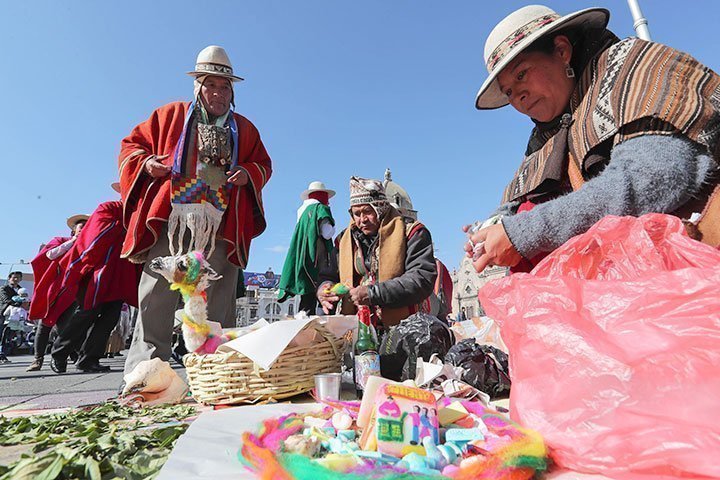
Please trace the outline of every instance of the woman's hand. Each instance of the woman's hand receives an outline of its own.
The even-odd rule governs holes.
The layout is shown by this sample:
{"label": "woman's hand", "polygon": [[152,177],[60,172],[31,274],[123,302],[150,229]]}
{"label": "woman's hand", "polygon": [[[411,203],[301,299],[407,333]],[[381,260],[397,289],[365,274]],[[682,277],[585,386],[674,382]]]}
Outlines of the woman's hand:
{"label": "woman's hand", "polygon": [[[517,265],[522,259],[522,257],[515,248],[506,233],[502,224],[496,224],[480,230],[471,235],[470,240],[466,245],[465,249],[467,256],[473,259],[473,265],[477,272],[480,272],[488,266],[505,266],[509,267]],[[478,245],[483,244],[477,248],[473,249],[473,245]],[[468,232],[468,227],[464,227],[464,231]]]}
{"label": "woman's hand", "polygon": [[227,172],[228,177],[228,182],[237,186],[243,186],[247,184],[249,180],[248,175],[244,169],[237,169],[239,170]]}
{"label": "woman's hand", "polygon": [[319,302],[325,314],[329,314],[334,307],[336,303],[340,300],[340,297],[329,291],[333,284],[330,282],[324,282],[318,287],[316,295]]}
{"label": "woman's hand", "polygon": [[162,155],[149,158],[144,165],[145,172],[153,178],[161,178],[167,176],[171,170],[171,166],[165,165],[159,161],[163,159],[168,157],[168,155]]}

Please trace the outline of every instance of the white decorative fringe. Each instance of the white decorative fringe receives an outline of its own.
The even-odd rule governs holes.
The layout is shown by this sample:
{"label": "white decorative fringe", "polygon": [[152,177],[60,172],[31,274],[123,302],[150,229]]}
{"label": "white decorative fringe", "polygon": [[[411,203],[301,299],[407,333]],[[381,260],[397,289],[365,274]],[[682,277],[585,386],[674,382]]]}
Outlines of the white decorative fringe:
{"label": "white decorative fringe", "polygon": [[[168,222],[168,237],[171,255],[175,256],[197,250],[204,251],[209,246],[209,250],[206,254],[206,259],[211,256],[215,248],[215,238],[218,232],[224,213],[208,203],[200,204],[173,204],[171,213]],[[186,229],[190,231],[190,240],[187,252],[183,250],[184,240]],[[177,239],[177,248],[175,248],[175,239]]]}

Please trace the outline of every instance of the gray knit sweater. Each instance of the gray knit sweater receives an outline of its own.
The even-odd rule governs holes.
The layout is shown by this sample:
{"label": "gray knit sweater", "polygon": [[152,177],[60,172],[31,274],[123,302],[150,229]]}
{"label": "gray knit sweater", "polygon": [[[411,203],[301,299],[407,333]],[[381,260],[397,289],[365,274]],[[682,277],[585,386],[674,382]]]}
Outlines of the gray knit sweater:
{"label": "gray knit sweater", "polygon": [[683,137],[659,135],[645,135],[625,141],[613,148],[608,166],[598,175],[583,185],[580,189],[537,206],[530,211],[504,217],[502,223],[512,243],[523,257],[530,259],[541,253],[552,251],[574,236],[584,232],[606,215],[637,216],[652,212],[668,213],[677,210],[697,194],[708,177],[718,166],[702,147]]}

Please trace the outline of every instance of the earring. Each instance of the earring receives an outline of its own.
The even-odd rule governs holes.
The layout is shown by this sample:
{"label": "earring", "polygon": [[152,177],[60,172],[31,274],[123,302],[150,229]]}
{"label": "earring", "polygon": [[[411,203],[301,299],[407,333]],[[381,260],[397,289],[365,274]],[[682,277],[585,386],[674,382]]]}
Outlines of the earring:
{"label": "earring", "polygon": [[575,77],[575,73],[573,68],[568,64],[566,64],[565,72],[567,77],[569,78],[573,78]]}

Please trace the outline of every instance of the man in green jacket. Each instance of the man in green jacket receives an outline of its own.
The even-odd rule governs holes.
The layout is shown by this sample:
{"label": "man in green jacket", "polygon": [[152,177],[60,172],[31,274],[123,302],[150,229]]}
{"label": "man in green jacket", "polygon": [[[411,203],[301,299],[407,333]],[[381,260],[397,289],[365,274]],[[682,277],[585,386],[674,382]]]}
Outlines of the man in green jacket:
{"label": "man in green jacket", "polygon": [[329,199],[336,194],[333,190],[326,189],[324,184],[319,181],[313,181],[301,195],[303,202],[297,213],[298,219],[283,268],[279,286],[279,301],[282,302],[295,295],[301,295],[299,310],[303,310],[309,315],[315,315],[317,307],[316,291],[318,284],[318,275],[320,262],[328,263],[328,257],[333,251],[332,239],[335,232],[335,223],[329,205]]}

